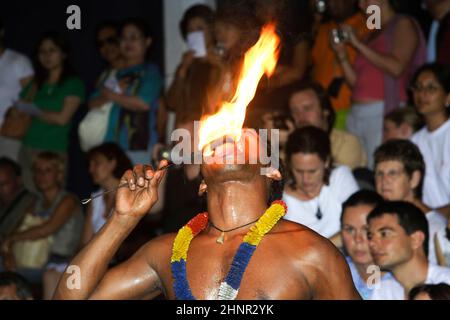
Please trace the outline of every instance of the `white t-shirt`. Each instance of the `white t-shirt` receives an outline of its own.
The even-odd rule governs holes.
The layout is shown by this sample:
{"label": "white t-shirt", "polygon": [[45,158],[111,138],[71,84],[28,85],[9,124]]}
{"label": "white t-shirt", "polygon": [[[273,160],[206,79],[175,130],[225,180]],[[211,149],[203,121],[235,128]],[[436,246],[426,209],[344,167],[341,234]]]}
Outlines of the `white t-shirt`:
{"label": "white t-shirt", "polygon": [[423,202],[427,205],[434,209],[444,206],[450,203],[450,119],[439,128],[430,133],[426,127],[417,132],[411,139],[419,148],[424,158],[426,167],[424,180],[423,193]]}
{"label": "white t-shirt", "polygon": [[[391,282],[382,283],[379,289],[375,291],[372,296],[372,300],[405,300],[405,294],[404,289],[397,281]],[[427,276],[425,284],[434,284],[445,283],[450,285],[450,268],[443,267],[430,263],[428,269]]]}
{"label": "white t-shirt", "polygon": [[18,97],[19,94],[22,88],[20,82],[24,78],[29,77],[33,75],[33,69],[30,60],[24,55],[9,49],[6,49],[0,57],[0,125],[3,123],[4,115],[8,109]]}
{"label": "white t-shirt", "polygon": [[429,227],[429,253],[428,258],[429,262],[433,264],[437,264],[437,260],[435,246],[434,238],[436,233],[440,230],[446,228],[447,224],[447,219],[440,213],[436,211],[429,211],[426,215]]}
{"label": "white t-shirt", "polygon": [[288,208],[287,214],[285,215],[284,219],[302,224],[310,228],[323,236],[328,238],[336,234],[340,229],[340,219],[342,208],[342,203],[346,200],[359,189],[356,181],[350,169],[345,166],[338,166],[332,170],[330,177],[330,184],[322,187],[319,196],[313,199],[307,201],[303,201],[284,192],[283,196],[283,200],[286,204]]}

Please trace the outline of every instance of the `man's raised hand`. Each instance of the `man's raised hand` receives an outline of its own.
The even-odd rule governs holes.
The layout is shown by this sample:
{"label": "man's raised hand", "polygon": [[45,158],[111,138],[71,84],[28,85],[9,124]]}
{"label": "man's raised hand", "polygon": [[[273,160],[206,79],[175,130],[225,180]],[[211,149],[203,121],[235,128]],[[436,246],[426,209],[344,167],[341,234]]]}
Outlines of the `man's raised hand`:
{"label": "man's raised hand", "polygon": [[[141,218],[149,212],[152,207],[158,200],[158,187],[164,176],[166,170],[158,170],[154,171],[150,165],[136,165],[133,169],[125,172],[120,181],[120,185],[128,185],[118,189],[116,195],[115,210],[118,215],[136,218]],[[162,160],[159,164],[158,169],[168,164],[167,160]]]}

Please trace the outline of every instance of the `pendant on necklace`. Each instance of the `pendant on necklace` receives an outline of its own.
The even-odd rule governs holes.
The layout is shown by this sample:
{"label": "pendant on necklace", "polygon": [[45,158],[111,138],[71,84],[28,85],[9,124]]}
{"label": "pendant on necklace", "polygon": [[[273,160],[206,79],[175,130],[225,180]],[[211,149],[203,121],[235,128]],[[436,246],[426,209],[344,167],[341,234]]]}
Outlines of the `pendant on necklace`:
{"label": "pendant on necklace", "polygon": [[216,243],[221,244],[225,243],[224,242],[225,233],[223,231],[218,239],[217,237]]}

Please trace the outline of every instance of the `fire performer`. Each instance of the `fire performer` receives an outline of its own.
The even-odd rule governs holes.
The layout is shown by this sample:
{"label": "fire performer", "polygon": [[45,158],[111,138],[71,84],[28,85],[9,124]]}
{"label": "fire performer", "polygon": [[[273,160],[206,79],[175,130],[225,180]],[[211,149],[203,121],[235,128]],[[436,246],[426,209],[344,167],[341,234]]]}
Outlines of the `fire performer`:
{"label": "fire performer", "polygon": [[[274,27],[263,30],[260,40],[246,55],[235,97],[231,102],[225,103],[217,114],[201,121],[199,149],[203,151],[203,163],[200,168],[205,181],[200,188],[202,192],[207,192],[208,213],[200,213],[176,234],[164,235],[147,243],[129,260],[109,270],[108,264],[123,241],[156,202],[158,198],[158,187],[164,175],[164,170],[153,171],[150,167],[139,165],[125,173],[119,185],[128,185],[117,190],[114,213],[105,225],[71,263],[80,271],[77,289],[70,286],[72,274],[66,272],[61,279],[55,294],[55,299],[148,299],[163,294],[170,299],[217,299],[222,300],[245,299],[359,299],[351,278],[349,269],[343,257],[331,243],[306,227],[281,219],[287,210],[285,204],[280,201],[282,190],[282,177],[279,170],[261,162],[259,137],[253,130],[242,130],[246,107],[253,97],[258,83],[264,72],[268,73],[275,68],[278,41],[274,35]],[[223,143],[214,143],[224,135],[233,138]],[[168,164],[162,161],[159,168]]]}

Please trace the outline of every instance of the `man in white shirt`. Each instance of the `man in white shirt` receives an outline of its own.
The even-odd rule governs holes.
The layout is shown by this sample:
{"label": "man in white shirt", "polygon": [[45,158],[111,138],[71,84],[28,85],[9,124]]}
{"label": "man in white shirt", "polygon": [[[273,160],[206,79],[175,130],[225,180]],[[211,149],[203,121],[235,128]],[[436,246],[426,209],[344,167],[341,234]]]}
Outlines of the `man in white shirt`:
{"label": "man in white shirt", "polygon": [[411,203],[402,201],[387,201],[374,208],[367,218],[369,228],[368,231],[369,245],[374,261],[381,269],[391,271],[398,283],[383,284],[373,293],[372,300],[405,299],[411,289],[420,284],[432,284],[445,283],[450,284],[450,269],[438,266],[429,262],[427,258],[428,244],[428,223],[422,211]]}
{"label": "man in white shirt", "polygon": [[375,164],[375,174],[376,190],[385,200],[392,201],[406,201],[411,203],[418,207],[425,215],[427,219],[429,228],[429,245],[428,249],[429,253],[428,258],[430,262],[436,264],[437,262],[434,238],[436,233],[447,226],[447,219],[440,213],[431,209],[421,201],[423,182],[423,178],[426,170],[424,160],[418,147],[412,141],[395,139],[386,142],[377,149],[374,154]]}
{"label": "man in white shirt", "polygon": [[[2,125],[6,112],[18,98],[20,92],[25,85],[29,82],[33,75],[33,69],[30,60],[25,56],[10,49],[5,48],[4,43],[5,28],[0,20],[0,126]],[[10,139],[0,136],[0,157],[5,156],[15,160],[17,160],[20,143],[19,141]]]}

